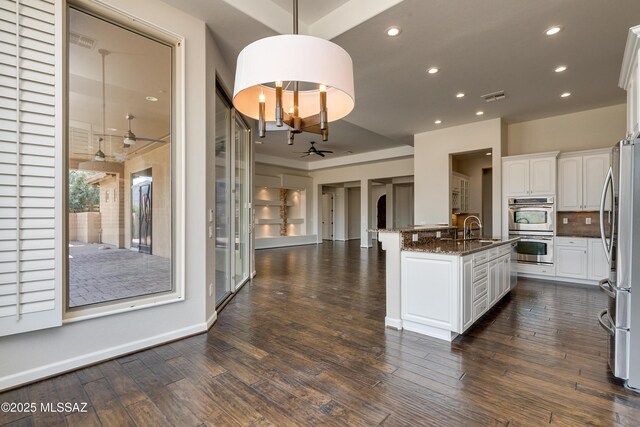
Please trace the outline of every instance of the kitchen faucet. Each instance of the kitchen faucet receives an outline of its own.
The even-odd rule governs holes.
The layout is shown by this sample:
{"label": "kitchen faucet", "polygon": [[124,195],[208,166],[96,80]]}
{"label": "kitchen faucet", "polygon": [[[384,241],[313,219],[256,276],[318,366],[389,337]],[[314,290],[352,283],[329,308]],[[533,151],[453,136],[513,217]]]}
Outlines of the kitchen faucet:
{"label": "kitchen faucet", "polygon": [[[475,222],[480,230],[482,229],[482,224],[480,218],[474,215],[470,215],[465,218],[463,225],[463,239],[471,238],[471,234],[472,232],[471,227],[473,224]],[[469,220],[469,225],[468,223]]]}

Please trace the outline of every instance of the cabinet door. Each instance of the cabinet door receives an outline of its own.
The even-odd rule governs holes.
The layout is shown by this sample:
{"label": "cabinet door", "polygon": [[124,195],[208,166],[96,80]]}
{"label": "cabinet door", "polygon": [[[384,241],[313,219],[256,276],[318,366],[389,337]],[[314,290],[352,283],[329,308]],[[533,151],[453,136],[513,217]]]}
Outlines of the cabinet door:
{"label": "cabinet door", "polygon": [[529,194],[529,160],[526,159],[522,160],[511,160],[503,162],[503,188],[506,196],[523,196]]}
{"label": "cabinet door", "polygon": [[556,193],[556,157],[551,158],[538,158],[530,160],[530,195],[552,195]]}
{"label": "cabinet door", "polygon": [[558,211],[578,211],[582,209],[583,202],[582,197],[583,191],[582,186],[583,180],[582,176],[583,156],[563,158],[558,160]]}
{"label": "cabinet door", "polygon": [[489,298],[489,307],[493,306],[497,300],[500,292],[499,290],[500,284],[500,277],[497,260],[492,260],[494,261],[490,261],[488,278],[489,278],[488,288]]}
{"label": "cabinet door", "polygon": [[598,154],[583,156],[583,210],[592,211],[599,210],[600,206],[601,197],[604,181],[608,171],[610,163],[609,152]]}
{"label": "cabinet door", "polygon": [[473,269],[473,256],[469,256],[462,258],[462,278],[463,285],[461,303],[461,326],[462,324],[461,332],[467,329],[473,322],[473,279],[472,275]]}
{"label": "cabinet door", "polygon": [[609,265],[607,262],[605,252],[602,243],[600,239],[589,239],[589,245],[588,252],[589,256],[588,271],[588,278],[592,280],[600,280],[609,277]]}
{"label": "cabinet door", "polygon": [[556,274],[560,277],[565,277],[585,279],[587,278],[587,248],[583,247],[567,246],[557,246],[557,267]]}
{"label": "cabinet door", "polygon": [[500,297],[504,296],[508,292],[510,284],[510,254],[501,258],[500,267]]}

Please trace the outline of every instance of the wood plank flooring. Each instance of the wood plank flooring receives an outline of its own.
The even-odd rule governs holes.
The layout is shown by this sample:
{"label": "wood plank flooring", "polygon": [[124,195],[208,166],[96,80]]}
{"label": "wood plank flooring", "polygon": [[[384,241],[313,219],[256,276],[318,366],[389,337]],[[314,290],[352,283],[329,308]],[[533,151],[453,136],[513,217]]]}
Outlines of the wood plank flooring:
{"label": "wood plank flooring", "polygon": [[0,414],[0,425],[29,426],[118,426],[281,425],[428,426],[611,425],[634,426],[640,425],[640,397],[624,389],[606,370],[606,336],[596,322],[596,313],[606,305],[606,296],[596,289],[521,279],[519,286],[465,335],[451,344],[412,333],[384,329],[383,320],[385,312],[384,253],[380,248],[362,249],[354,242],[257,251],[257,277],[245,286],[220,314],[217,322],[209,332],[0,394],[0,402],[88,402],[87,413]]}

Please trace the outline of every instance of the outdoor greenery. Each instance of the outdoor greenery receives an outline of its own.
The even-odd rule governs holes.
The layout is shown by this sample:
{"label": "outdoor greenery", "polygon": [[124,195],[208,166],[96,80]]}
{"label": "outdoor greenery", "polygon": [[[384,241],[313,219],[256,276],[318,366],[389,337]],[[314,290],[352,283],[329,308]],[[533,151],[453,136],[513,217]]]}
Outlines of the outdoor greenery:
{"label": "outdoor greenery", "polygon": [[100,194],[98,185],[88,184],[87,180],[93,177],[93,173],[75,170],[69,170],[69,212],[86,212],[93,211],[100,202]]}

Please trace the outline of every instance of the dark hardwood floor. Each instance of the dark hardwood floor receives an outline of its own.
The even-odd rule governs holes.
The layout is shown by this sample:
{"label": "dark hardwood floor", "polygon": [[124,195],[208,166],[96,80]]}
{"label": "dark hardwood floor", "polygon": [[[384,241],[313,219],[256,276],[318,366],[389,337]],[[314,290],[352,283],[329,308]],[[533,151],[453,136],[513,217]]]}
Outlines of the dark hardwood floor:
{"label": "dark hardwood floor", "polygon": [[596,322],[596,313],[606,305],[606,297],[596,289],[525,280],[467,334],[451,344],[412,333],[385,329],[384,253],[380,248],[362,249],[354,242],[258,251],[256,255],[258,276],[244,287],[220,314],[217,322],[209,332],[0,394],[0,402],[88,402],[88,412],[66,415],[59,413],[12,414],[0,413],[0,424],[23,425],[118,426],[122,425],[177,426],[216,425],[396,425],[483,425],[613,425],[636,426],[640,424],[640,396],[627,391],[607,372],[605,335]]}

